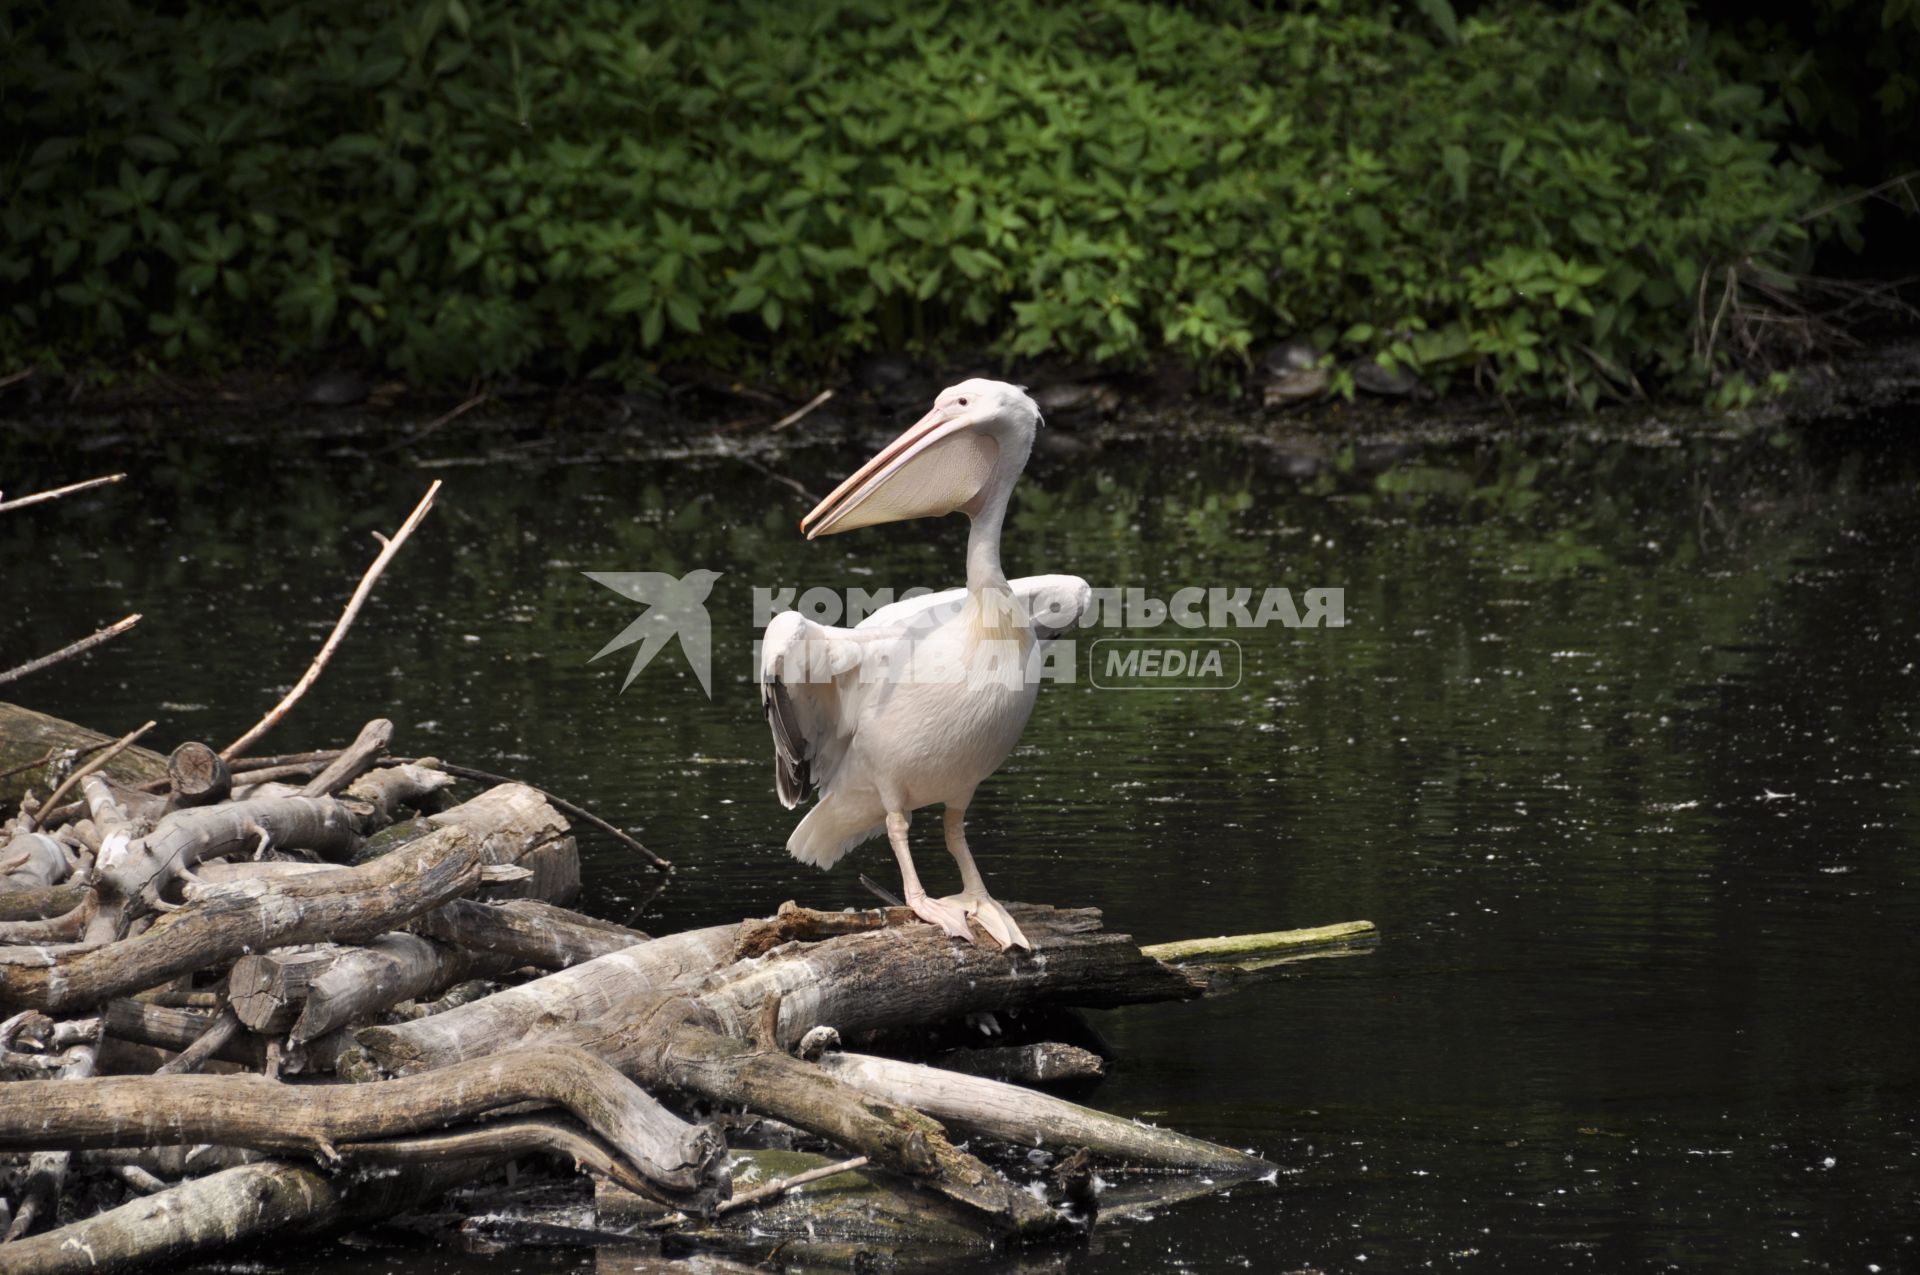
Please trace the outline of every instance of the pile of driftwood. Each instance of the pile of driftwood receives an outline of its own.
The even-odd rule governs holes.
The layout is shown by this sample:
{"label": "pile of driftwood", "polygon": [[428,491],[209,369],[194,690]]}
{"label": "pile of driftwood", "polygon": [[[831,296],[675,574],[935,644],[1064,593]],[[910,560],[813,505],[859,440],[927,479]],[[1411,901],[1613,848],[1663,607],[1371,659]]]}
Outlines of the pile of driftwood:
{"label": "pile of driftwood", "polygon": [[[1012,907],[1037,951],[1001,953],[958,943],[899,908],[825,914],[785,904],[775,916],[656,937],[567,908],[581,889],[575,826],[593,826],[666,873],[672,866],[605,821],[534,787],[429,759],[391,758],[391,723],[376,719],[347,748],[268,757],[246,755],[316,679],[386,565],[432,506],[436,483],[373,561],[308,671],[258,724],[221,751],[189,741],[163,756],[138,745],[153,722],[119,739],[0,702],[0,1271],[19,1273],[159,1268],[222,1246],[339,1232],[397,1218],[465,1241],[719,1248],[762,1262],[859,1263],[875,1253],[911,1258],[1067,1237],[1140,1201],[1124,1183],[1129,1169],[1160,1173],[1149,1198],[1196,1192],[1273,1170],[1254,1155],[1099,1113],[1027,1086],[1097,1077],[1105,1064],[1097,1038],[1071,1009],[1195,997],[1222,987],[1223,971],[1365,946],[1369,924],[1145,948],[1101,929],[1097,912]],[[7,682],[91,651],[135,625],[136,616],[0,675]],[[954,1024],[988,1021],[1016,1028],[989,1048],[954,1048]],[[117,482],[112,476],[0,504],[15,509]]]}
{"label": "pile of driftwood", "polygon": [[[1197,997],[1210,987],[1200,968],[1159,961],[1082,910],[1014,909],[1038,951],[1004,954],[957,943],[898,909],[827,913],[785,905],[776,916],[654,938],[565,908],[580,886],[570,820],[539,790],[505,782],[453,803],[454,776],[431,760],[383,765],[389,725],[375,721],[345,750],[230,765],[197,743],[161,755],[126,746],[62,795],[60,771],[112,742],[58,720],[0,704],[0,765],[18,808],[0,841],[0,1138],[11,1217],[0,1266],[13,1273],[139,1267],[251,1238],[333,1231],[404,1213],[435,1215],[435,1198],[538,1156],[599,1180],[596,1211],[557,1223],[526,1213],[534,1238],[691,1242],[819,1260],[874,1250],[1029,1241],[1071,1234],[1099,1205],[1088,1184],[1131,1168],[1205,1173],[1214,1184],[1270,1170],[1252,1155],[1114,1117],[1012,1083],[1098,1074],[1098,1056],[1051,1041],[946,1052],[928,1030],[986,1013],[1058,1026],[1032,1011]],[[1362,941],[1363,926],[1228,946],[1237,957]],[[494,1206],[467,1230],[515,1232]],[[941,1048],[932,1065],[898,1056]]]}

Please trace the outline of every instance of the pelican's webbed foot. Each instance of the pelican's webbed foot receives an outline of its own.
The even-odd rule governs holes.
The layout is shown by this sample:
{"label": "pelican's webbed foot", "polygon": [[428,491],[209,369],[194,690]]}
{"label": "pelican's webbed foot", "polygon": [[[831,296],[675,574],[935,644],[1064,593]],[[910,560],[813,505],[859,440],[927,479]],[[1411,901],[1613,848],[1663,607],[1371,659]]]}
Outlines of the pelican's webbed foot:
{"label": "pelican's webbed foot", "polygon": [[[981,892],[978,896],[960,894],[933,901],[953,908],[964,916],[976,920],[1000,951],[1017,947],[1032,951],[1032,945],[1008,912],[998,901]],[[970,931],[965,937],[971,938],[980,946],[988,946]]]}
{"label": "pelican's webbed foot", "polygon": [[907,890],[906,903],[917,917],[938,927],[951,937],[974,941],[974,936],[968,924],[966,911],[952,900],[935,898],[926,895],[923,890]]}

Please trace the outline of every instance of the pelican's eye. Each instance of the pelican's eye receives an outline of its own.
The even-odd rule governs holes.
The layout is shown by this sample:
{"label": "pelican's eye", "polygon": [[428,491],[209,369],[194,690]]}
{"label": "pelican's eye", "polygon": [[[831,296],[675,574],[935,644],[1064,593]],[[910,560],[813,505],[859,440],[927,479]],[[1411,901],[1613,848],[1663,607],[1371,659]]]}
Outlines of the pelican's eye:
{"label": "pelican's eye", "polygon": [[964,407],[968,405],[968,400],[965,398],[961,398],[956,401],[958,406]]}

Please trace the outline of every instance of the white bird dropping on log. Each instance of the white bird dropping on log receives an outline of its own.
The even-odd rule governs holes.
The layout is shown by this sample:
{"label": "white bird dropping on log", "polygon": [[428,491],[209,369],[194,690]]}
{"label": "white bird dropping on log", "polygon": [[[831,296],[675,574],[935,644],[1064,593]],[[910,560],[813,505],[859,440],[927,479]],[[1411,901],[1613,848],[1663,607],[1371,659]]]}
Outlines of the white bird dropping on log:
{"label": "white bird dropping on log", "polygon": [[[1089,602],[1089,585],[1078,577],[1055,575],[1008,581],[1001,568],[1000,536],[1011,492],[1029,456],[1042,417],[1020,386],[974,378],[942,391],[931,410],[819,503],[800,523],[808,539],[879,524],[962,512],[971,520],[964,587],[883,607],[852,629],[821,625],[790,610],[775,617],[764,634],[761,663],[762,700],[773,735],[778,796],[789,809],[817,792],[821,799],[793,831],[786,846],[797,859],[826,868],[863,841],[885,830],[900,867],[905,899],[916,915],[958,938],[972,939],[971,917],[1000,948],[1032,946],[1005,909],[990,896],[965,840],[963,815],[976,787],[1004,762],[1021,735],[1038,691],[1031,658],[1036,646],[1077,623]],[[941,803],[946,844],[961,873],[962,891],[946,898],[929,898],[915,871],[907,835],[911,811]]]}

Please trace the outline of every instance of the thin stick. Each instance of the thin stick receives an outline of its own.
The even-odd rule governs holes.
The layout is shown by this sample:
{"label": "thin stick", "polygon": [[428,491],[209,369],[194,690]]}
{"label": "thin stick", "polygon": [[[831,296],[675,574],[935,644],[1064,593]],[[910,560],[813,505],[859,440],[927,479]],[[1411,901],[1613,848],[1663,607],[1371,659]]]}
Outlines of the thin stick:
{"label": "thin stick", "polygon": [[876,880],[865,874],[861,874],[858,879],[861,884],[890,907],[905,907],[904,901],[881,885]]}
{"label": "thin stick", "polygon": [[[435,759],[434,764],[437,768],[455,776],[489,784],[521,783],[539,793],[553,805],[565,813],[584,820],[644,857],[659,871],[669,873],[675,871],[672,863],[643,845],[630,835],[589,811],[559,797],[550,791],[527,782],[449,763]],[[417,763],[419,758],[382,758],[378,765],[385,767]]]}
{"label": "thin stick", "polygon": [[778,1197],[793,1189],[831,1176],[865,1167],[869,1162],[869,1157],[862,1155],[839,1162],[819,1167],[768,1183],[740,1195],[734,1196],[716,1205],[715,1214],[722,1215],[743,1208],[754,1206]]}
{"label": "thin stick", "polygon": [[0,389],[4,389],[33,376],[36,369],[30,367],[17,372],[0,378]]}
{"label": "thin stick", "polygon": [[490,399],[491,391],[482,391],[410,434],[372,453],[376,458],[418,443],[447,424]]}
{"label": "thin stick", "polygon": [[207,1029],[181,1053],[161,1066],[155,1074],[189,1074],[197,1072],[221,1048],[239,1032],[243,1025],[231,1007],[227,1005]]}
{"label": "thin stick", "polygon": [[768,477],[788,487],[809,501],[818,502],[819,497],[796,480],[775,471],[749,456],[742,454],[731,457]]}
{"label": "thin stick", "polygon": [[57,651],[0,673],[0,685],[40,671],[64,660],[83,653],[129,630],[141,620],[142,615],[135,613]]}
{"label": "thin stick", "polygon": [[784,429],[796,423],[833,398],[834,392],[831,388],[822,391],[806,404],[783,417],[768,427],[766,432],[770,433]]}
{"label": "thin stick", "polygon": [[[141,727],[121,738],[68,775],[39,808],[43,815],[51,813],[59,804],[59,800],[82,780],[100,768],[126,748],[132,745],[157,724],[151,719]],[[35,825],[44,826],[39,819],[34,819]]]}
{"label": "thin stick", "polygon": [[436,479],[413,511],[391,539],[375,534],[382,545],[381,551],[365,573],[332,632],[307,671],[286,696],[256,724],[221,752],[222,760],[230,760],[246,749],[279,723],[316,680],[343,638],[385,567],[431,508],[434,498],[442,484]]}
{"label": "thin stick", "polygon": [[5,512],[65,496],[95,487],[119,482],[126,477],[126,473],[118,473],[72,484],[60,488],[39,492],[10,501],[0,501],[0,512]]}

